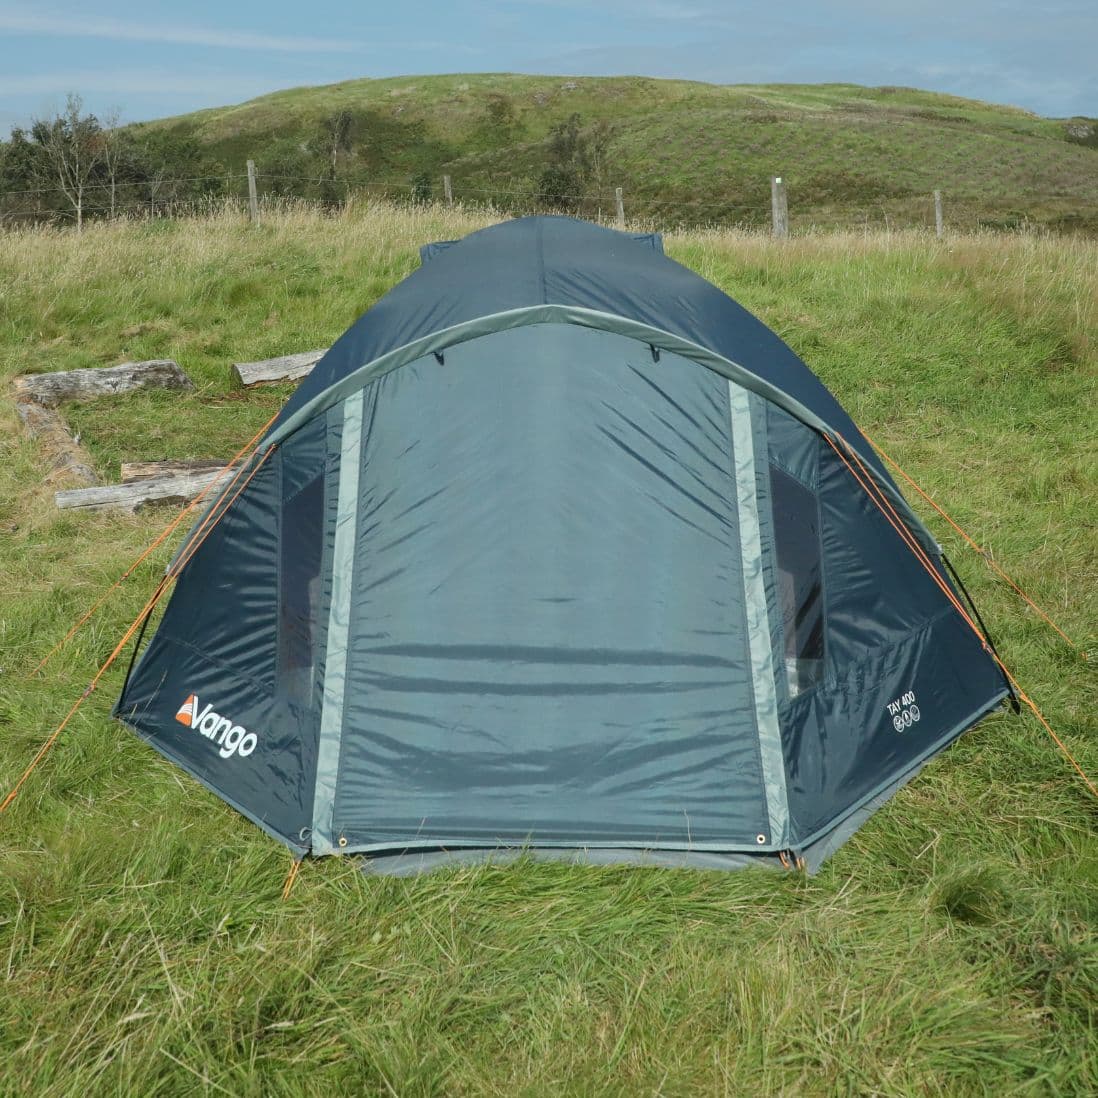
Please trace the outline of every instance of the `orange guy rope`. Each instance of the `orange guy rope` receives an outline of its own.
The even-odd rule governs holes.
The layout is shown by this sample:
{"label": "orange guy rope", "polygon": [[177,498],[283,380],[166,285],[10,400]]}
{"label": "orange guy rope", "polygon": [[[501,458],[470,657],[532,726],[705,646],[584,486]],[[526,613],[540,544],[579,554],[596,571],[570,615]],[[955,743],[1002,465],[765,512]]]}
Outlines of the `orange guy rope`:
{"label": "orange guy rope", "polygon": [[[73,705],[59,725],[42,745],[28,766],[0,805],[0,813],[6,811],[36,767],[50,750],[84,701],[94,690],[102,677],[124,649],[129,640],[137,631],[146,615],[152,611],[165,592],[208,535],[230,508],[273,451],[273,447],[266,450],[225,506],[216,511],[213,523],[208,523],[212,515],[208,515],[198,530],[204,530],[201,537],[191,541],[173,568],[166,573],[151,596],[127,629],[107,659],[99,668],[89,685]],[[230,487],[247,466],[242,465]]]}
{"label": "orange guy rope", "polygon": [[186,516],[194,510],[212,491],[225,474],[262,436],[273,423],[279,413],[276,413],[226,464],[213,479],[164,529],[130,566],[75,623],[61,640],[57,642],[31,673],[37,674],[60,648],[64,646],[109,597],[140,565],[155,549],[175,531]]}
{"label": "orange guy rope", "polygon": [[986,563],[1040,616],[1074,649],[1087,659],[1087,655],[1051,618],[994,560],[989,551],[983,548],[959,526],[957,522],[876,442],[863,432],[862,434],[900,476],[932,506],[961,536],[970,547],[985,559]]}
{"label": "orange guy rope", "polygon": [[165,577],[119,641],[110,655],[97,671],[90,684],[80,696],[55,730],[43,744],[33,759],[0,806],[0,814],[7,809],[39,762],[43,759],[86,698],[92,693],[99,681],[123,649],[125,645],[136,630],[144,614],[154,606],[167,585],[168,577]]}
{"label": "orange guy rope", "polygon": [[[911,532],[883,493],[875,485],[871,475],[865,470],[864,477],[855,469],[845,455],[826,434],[825,439],[840,458],[857,482],[869,496],[904,542],[931,576],[950,602],[974,631],[986,649],[990,650],[984,637],[952,590],[933,566],[921,545]],[[860,466],[862,462],[841,436],[837,436]]]}
{"label": "orange guy rope", "polygon": [[885,494],[874,482],[869,470],[853,448],[839,435],[839,440],[862,470],[863,478],[829,437],[824,435],[829,444],[904,541],[983,644],[1015,690],[1019,698],[1023,700],[1044,727],[1063,754],[1078,773],[1091,792],[1098,798],[1098,788],[1053,729],[1032,699],[1027,695],[1000,657],[991,649],[982,633],[952,591],[933,566],[922,547],[895,510]]}
{"label": "orange guy rope", "polygon": [[[175,578],[235,502],[274,450],[271,446],[263,455],[224,506],[213,508],[196,530],[194,537],[185,547],[175,565],[169,573],[170,578]],[[248,465],[241,466],[235,478],[225,489],[225,495]]]}
{"label": "orange guy rope", "polygon": [[285,880],[281,895],[281,899],[284,901],[288,899],[294,883],[296,879],[302,863],[302,859],[295,859],[293,862]]}

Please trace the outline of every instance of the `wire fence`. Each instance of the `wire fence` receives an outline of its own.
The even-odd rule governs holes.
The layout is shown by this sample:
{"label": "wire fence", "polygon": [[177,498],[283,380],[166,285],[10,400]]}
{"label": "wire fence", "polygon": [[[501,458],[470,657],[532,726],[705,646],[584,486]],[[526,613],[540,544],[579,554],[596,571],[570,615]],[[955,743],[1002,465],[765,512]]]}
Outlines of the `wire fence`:
{"label": "wire fence", "polygon": [[[548,192],[507,180],[495,185],[475,177],[465,181],[447,176],[410,182],[345,178],[311,174],[258,173],[255,182],[258,211],[288,200],[329,210],[367,199],[418,205],[433,203],[488,209],[506,216],[560,211],[612,224],[624,219],[630,226],[667,230],[707,227],[736,227],[782,231],[773,196],[762,198],[774,183],[762,179],[757,186],[730,186],[725,194],[712,187],[704,198],[692,193],[658,190],[651,186],[582,189],[574,193]],[[998,196],[968,194],[942,185],[940,226],[933,191],[851,199],[816,192],[799,194],[796,181],[782,177],[777,181],[788,188],[788,224],[792,232],[831,228],[911,228],[958,231],[1040,228],[1098,234],[1098,194],[1030,192]],[[248,176],[244,173],[187,175],[163,173],[139,181],[91,182],[78,194],[51,184],[0,191],[0,226],[34,223],[72,224],[87,218],[181,218],[201,216],[227,208],[249,209]]]}

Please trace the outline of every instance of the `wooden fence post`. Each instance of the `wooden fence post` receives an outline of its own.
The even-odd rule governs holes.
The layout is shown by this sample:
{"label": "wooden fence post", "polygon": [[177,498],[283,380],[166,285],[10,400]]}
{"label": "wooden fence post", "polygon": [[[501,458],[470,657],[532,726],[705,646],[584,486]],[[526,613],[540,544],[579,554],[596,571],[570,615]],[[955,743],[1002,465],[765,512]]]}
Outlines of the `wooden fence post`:
{"label": "wooden fence post", "polygon": [[623,188],[619,186],[615,188],[616,220],[617,229],[624,229],[625,225],[625,219],[623,199]]}
{"label": "wooden fence post", "polygon": [[453,205],[453,198],[451,176],[448,174],[443,174],[443,190],[446,203],[449,207]]}
{"label": "wooden fence post", "polygon": [[255,163],[250,158],[247,162],[247,173],[248,183],[250,219],[253,224],[257,224],[259,219],[256,183]]}
{"label": "wooden fence post", "polygon": [[933,193],[935,213],[935,221],[936,235],[938,239],[942,239],[944,234],[944,225],[942,199],[942,191],[936,188]]}
{"label": "wooden fence post", "polygon": [[784,182],[781,177],[774,176],[771,181],[772,215],[772,235],[776,238],[784,238],[788,236],[789,223],[788,218],[788,208]]}

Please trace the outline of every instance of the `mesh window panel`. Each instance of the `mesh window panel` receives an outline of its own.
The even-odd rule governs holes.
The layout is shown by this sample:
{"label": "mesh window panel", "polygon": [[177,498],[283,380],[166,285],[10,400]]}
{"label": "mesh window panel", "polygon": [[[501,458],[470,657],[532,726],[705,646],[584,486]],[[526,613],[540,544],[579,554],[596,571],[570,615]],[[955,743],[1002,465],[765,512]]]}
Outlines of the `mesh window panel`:
{"label": "mesh window panel", "polygon": [[281,690],[286,697],[306,707],[310,704],[317,654],[317,624],[323,539],[324,476],[320,475],[307,483],[296,495],[284,502],[281,547],[281,586],[279,633],[278,673]]}
{"label": "mesh window panel", "polygon": [[772,464],[770,470],[774,533],[778,560],[779,586],[785,643],[785,664],[791,697],[816,685],[822,677],[824,656],[824,639],[821,552],[818,505],[815,495],[796,480]]}

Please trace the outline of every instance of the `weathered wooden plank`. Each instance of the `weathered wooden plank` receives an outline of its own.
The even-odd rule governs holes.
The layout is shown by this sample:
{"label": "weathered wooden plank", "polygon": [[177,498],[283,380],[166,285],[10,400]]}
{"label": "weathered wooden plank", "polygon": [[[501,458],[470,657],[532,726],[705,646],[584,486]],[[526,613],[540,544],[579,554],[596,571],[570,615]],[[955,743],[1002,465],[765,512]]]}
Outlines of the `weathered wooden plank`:
{"label": "weathered wooden plank", "polygon": [[86,401],[104,396],[153,388],[176,390],[189,390],[194,388],[193,384],[175,361],[168,359],[119,364],[111,367],[81,369],[20,376],[14,379],[15,398],[20,401],[33,401],[45,407],[53,408],[66,401]]}
{"label": "weathered wooden plank", "polygon": [[246,387],[271,382],[300,380],[309,374],[318,360],[327,352],[327,348],[318,350],[298,353],[254,362],[234,363],[232,369],[235,382]]}
{"label": "weathered wooden plank", "polygon": [[93,469],[90,456],[69,431],[59,413],[31,400],[20,400],[15,403],[16,412],[23,424],[25,433],[37,442],[47,464],[48,471],[46,481],[69,479],[81,484],[98,485],[98,479]]}
{"label": "weathered wooden plank", "polygon": [[59,509],[76,509],[96,511],[115,510],[134,512],[154,504],[170,504],[181,505],[189,502],[217,478],[218,470],[154,478],[122,484],[68,490],[55,493],[55,503]]}
{"label": "weathered wooden plank", "polygon": [[159,477],[200,472],[216,471],[224,466],[224,461],[217,459],[198,459],[192,460],[135,461],[121,463],[121,481],[127,483]]}

